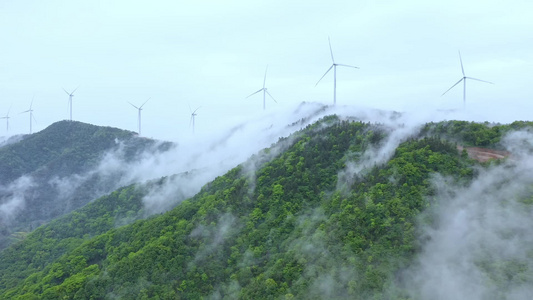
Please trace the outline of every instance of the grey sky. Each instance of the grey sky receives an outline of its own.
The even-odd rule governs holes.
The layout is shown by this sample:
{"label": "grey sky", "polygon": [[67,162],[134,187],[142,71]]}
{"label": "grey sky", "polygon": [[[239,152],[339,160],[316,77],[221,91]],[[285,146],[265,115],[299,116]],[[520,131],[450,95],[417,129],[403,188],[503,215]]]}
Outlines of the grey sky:
{"label": "grey sky", "polygon": [[[461,49],[466,75],[493,82],[492,86],[478,82],[467,82],[467,112],[470,119],[507,122],[517,119],[531,119],[533,86],[531,82],[533,66],[532,1],[526,1],[277,1],[57,1],[3,0],[0,6],[0,116],[4,116],[12,104],[9,134],[29,132],[29,117],[18,113],[27,110],[34,94],[34,131],[41,130],[55,121],[68,119],[68,97],[62,89],[72,90],[80,85],[74,97],[73,119],[89,123],[112,126],[137,131],[137,111],[126,102],[140,105],[151,96],[143,111],[143,135],[163,139],[179,140],[191,136],[189,104],[193,109],[202,105],[196,118],[196,133],[201,134],[262,112],[262,95],[244,98],[261,88],[266,64],[269,68],[266,85],[279,104],[267,100],[267,110],[285,109],[306,100],[330,104],[333,100],[333,75],[329,74],[315,87],[316,83],[331,64],[328,41],[330,35],[336,62],[358,66],[360,70],[337,68],[337,103],[403,111],[426,109],[462,109],[462,87],[458,86],[443,97],[442,93],[462,77],[457,51]],[[7,135],[3,118],[0,122],[0,136]]]}

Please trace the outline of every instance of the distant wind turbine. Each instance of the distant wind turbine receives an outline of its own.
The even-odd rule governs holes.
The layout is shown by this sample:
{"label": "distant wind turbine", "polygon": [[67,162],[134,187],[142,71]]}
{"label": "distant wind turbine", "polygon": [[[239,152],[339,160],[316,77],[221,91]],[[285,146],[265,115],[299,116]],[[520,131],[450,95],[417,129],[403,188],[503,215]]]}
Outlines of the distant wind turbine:
{"label": "distant wind turbine", "polygon": [[266,94],[268,94],[277,104],[277,102],[271,94],[270,94],[265,86],[266,82],[266,77],[268,68],[268,64],[265,71],[263,86],[263,88],[257,91],[246,97],[247,98],[248,98],[262,91],[263,91],[263,110],[265,110],[266,106]]}
{"label": "distant wind turbine", "polygon": [[32,134],[32,120],[36,120],[35,119],[33,115],[33,111],[32,106],[34,98],[33,96],[30,106],[30,108],[29,109],[20,113],[20,114],[27,113],[29,112],[30,124],[30,134]]}
{"label": "distant wind turbine", "polygon": [[329,71],[333,68],[334,74],[334,106],[336,103],[336,67],[339,66],[354,68],[359,69],[359,67],[351,66],[352,65],[339,64],[335,63],[331,45],[330,39],[328,36],[328,42],[329,44],[332,61],[332,65],[329,68],[319,80],[316,84],[315,86],[317,86],[320,81],[324,78]]}
{"label": "distant wind turbine", "polygon": [[144,103],[138,107],[133,104],[132,103],[128,101],[128,103],[138,110],[138,135],[141,136],[141,114],[142,108],[151,97],[144,102]]}
{"label": "distant wind turbine", "polygon": [[11,107],[10,107],[6,115],[7,116],[1,117],[0,118],[1,119],[6,119],[6,131],[9,132],[9,117],[10,119],[9,115]]}
{"label": "distant wind turbine", "polygon": [[196,113],[200,108],[201,107],[196,108],[193,112],[189,105],[189,107],[191,114],[190,123],[190,127],[192,123],[193,133],[194,134],[195,132],[195,118],[197,115],[197,113]]}
{"label": "distant wind turbine", "polygon": [[63,89],[67,94],[68,96],[69,94],[69,99],[70,115],[70,121],[72,121],[72,98],[74,97],[74,93],[79,87],[79,86],[71,92],[70,93],[65,89],[63,87]]}
{"label": "distant wind turbine", "polygon": [[465,108],[466,104],[466,79],[469,79],[487,83],[492,84],[494,84],[491,82],[482,80],[466,76],[465,73],[463,65],[460,50],[459,53],[460,61],[463,77],[451,87],[447,90],[440,96],[443,96],[449,91],[457,85],[462,81],[463,81],[463,108]]}

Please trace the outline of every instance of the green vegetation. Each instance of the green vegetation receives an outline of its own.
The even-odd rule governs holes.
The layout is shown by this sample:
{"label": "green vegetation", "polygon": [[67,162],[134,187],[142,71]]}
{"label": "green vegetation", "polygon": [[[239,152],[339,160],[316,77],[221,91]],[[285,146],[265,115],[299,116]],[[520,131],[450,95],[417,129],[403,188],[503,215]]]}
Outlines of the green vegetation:
{"label": "green vegetation", "polygon": [[77,122],[62,121],[53,124],[41,132],[26,136],[22,141],[0,148],[0,182],[9,182],[23,175],[34,172],[46,166],[55,167],[55,172],[67,174],[82,170],[85,166],[97,163],[102,151],[113,147],[116,139],[123,140],[131,138],[135,133],[109,127],[101,127]]}
{"label": "green vegetation", "polygon": [[41,269],[47,264],[55,260],[66,252],[72,250],[84,241],[114,228],[116,224],[130,223],[141,216],[142,203],[139,201],[144,194],[141,189],[134,186],[129,186],[116,191],[91,203],[79,210],[54,220],[47,225],[40,227],[30,234],[24,241],[15,244],[1,252],[0,271],[0,286],[7,286],[15,285],[20,278],[25,278]]}
{"label": "green vegetation", "polygon": [[512,130],[531,130],[533,127],[533,122],[516,121],[508,125],[493,124],[487,122],[483,123],[479,123],[463,121],[445,121],[447,122],[433,123],[429,123],[422,129],[421,134],[434,135],[438,136],[461,143],[465,146],[490,147],[498,147],[501,138],[506,133]]}
{"label": "green vegetation", "polygon": [[[98,174],[89,174],[90,171],[97,167],[106,153],[122,148],[122,162],[136,160],[143,151],[167,151],[172,143],[162,143],[157,145],[155,141],[138,137],[132,132],[126,131],[115,128],[96,126],[79,122],[63,121],[53,124],[44,130],[34,134],[26,136],[20,141],[0,148],[0,181],[5,188],[0,190],[0,204],[10,200],[15,190],[20,190],[25,199],[24,209],[14,211],[9,218],[0,217],[0,250],[6,247],[14,241],[24,238],[26,234],[38,226],[88,203],[103,192],[110,192],[116,188],[121,176],[109,176],[104,178]],[[54,180],[60,180],[67,178],[66,188],[71,188],[72,192],[67,199],[61,198],[61,188],[54,186]],[[25,186],[9,188],[21,175],[29,178]],[[69,182],[71,178],[84,180]]]}
{"label": "green vegetation", "polygon": [[[417,237],[417,224],[423,222],[432,224],[431,215],[420,221],[421,213],[434,203],[435,191],[431,184],[432,177],[439,173],[458,185],[465,185],[476,176],[476,163],[459,154],[455,145],[437,136],[452,135],[458,125],[464,128],[458,134],[462,140],[491,146],[498,141],[503,130],[490,128],[480,129],[472,123],[447,123],[429,124],[422,132],[426,137],[404,141],[388,161],[353,173],[366,151],[383,146],[387,132],[382,126],[350,121],[340,121],[333,115],[286,138],[206,185],[198,194],[165,213],[118,227],[119,220],[139,218],[141,200],[147,188],[126,187],[31,233],[26,239],[0,253],[0,299],[199,299],[209,297],[216,299],[408,299],[407,293],[401,288],[401,271],[412,261],[420,247]],[[474,132],[474,137],[462,132]],[[484,131],[497,133],[485,135]]]}

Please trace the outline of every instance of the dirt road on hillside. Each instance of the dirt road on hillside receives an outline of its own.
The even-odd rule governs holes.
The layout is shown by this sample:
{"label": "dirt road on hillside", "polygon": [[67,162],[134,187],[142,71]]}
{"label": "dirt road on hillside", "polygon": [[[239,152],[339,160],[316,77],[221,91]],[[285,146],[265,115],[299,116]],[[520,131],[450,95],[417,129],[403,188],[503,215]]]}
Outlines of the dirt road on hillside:
{"label": "dirt road on hillside", "polygon": [[485,162],[491,159],[502,159],[507,157],[511,155],[511,153],[507,151],[494,150],[492,149],[476,147],[467,147],[457,146],[458,150],[462,152],[464,148],[467,152],[469,157],[473,159],[477,160],[481,162]]}

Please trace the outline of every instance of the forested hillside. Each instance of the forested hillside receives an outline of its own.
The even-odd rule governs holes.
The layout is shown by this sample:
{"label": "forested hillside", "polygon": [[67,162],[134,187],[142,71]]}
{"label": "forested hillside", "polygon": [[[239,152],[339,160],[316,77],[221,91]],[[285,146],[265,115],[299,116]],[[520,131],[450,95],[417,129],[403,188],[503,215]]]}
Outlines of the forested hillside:
{"label": "forested hillside", "polygon": [[[432,251],[427,250],[440,235],[433,233],[444,227],[446,218],[440,214],[463,190],[471,206],[477,198],[470,189],[492,195],[496,190],[503,191],[513,177],[506,173],[491,177],[502,181],[482,189],[479,182],[493,171],[504,172],[521,167],[512,161],[480,164],[456,149],[459,144],[509,149],[510,141],[503,135],[517,129],[527,129],[527,123],[502,126],[453,121],[426,125],[394,145],[395,128],[329,116],[278,142],[203,187],[198,194],[165,213],[122,226],[124,221],[138,219],[146,193],[166,180],[152,182],[142,186],[129,186],[104,197],[81,209],[36,230],[25,239],[0,253],[0,298],[13,299],[312,299],[428,299],[419,275]],[[531,263],[527,260],[533,249],[523,245],[525,256],[503,256],[483,250],[474,263],[489,286],[498,292],[484,294],[479,298],[515,299],[533,283]],[[521,212],[530,212],[533,193],[531,182],[521,181],[505,196],[505,203],[518,207]],[[519,233],[501,229],[493,233],[512,244],[517,236],[527,236],[527,226],[522,226]],[[453,243],[463,243],[471,238],[456,238]],[[492,249],[490,242],[483,249]]]}
{"label": "forested hillside", "polygon": [[490,122],[479,123],[464,121],[448,121],[450,122],[429,123],[424,126],[421,131],[421,135],[442,137],[460,144],[468,146],[493,147],[503,149],[504,145],[501,143],[501,139],[508,133],[512,131],[525,130],[530,132],[533,128],[533,122],[517,121],[507,125],[488,123]]}
{"label": "forested hillside", "polygon": [[0,249],[5,247],[14,240],[21,237],[41,224],[84,205],[97,197],[116,189],[121,174],[96,172],[94,171],[107,153],[120,151],[123,163],[137,159],[145,151],[157,152],[169,150],[171,143],[159,144],[155,141],[138,137],[132,132],[109,127],[103,127],[71,121],[61,121],[51,125],[43,131],[25,136],[19,141],[0,148]]}

